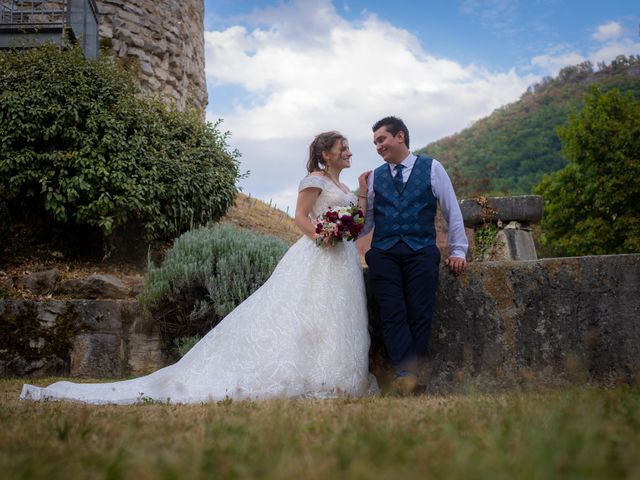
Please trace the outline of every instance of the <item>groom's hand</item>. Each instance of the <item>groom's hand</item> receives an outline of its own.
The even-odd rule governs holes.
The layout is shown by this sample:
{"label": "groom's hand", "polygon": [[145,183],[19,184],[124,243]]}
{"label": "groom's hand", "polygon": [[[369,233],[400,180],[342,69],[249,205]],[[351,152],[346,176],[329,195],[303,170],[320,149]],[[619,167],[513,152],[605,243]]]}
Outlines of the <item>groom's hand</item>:
{"label": "groom's hand", "polygon": [[466,259],[459,257],[450,256],[445,260],[445,264],[453,274],[457,276],[461,273],[466,269],[467,263]]}

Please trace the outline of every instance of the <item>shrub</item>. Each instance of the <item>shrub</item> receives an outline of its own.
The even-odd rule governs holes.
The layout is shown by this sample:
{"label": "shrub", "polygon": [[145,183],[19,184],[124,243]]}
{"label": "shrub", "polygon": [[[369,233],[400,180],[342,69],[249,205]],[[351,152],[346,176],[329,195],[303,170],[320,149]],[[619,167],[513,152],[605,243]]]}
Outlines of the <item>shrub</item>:
{"label": "shrub", "polygon": [[145,240],[170,240],[192,226],[219,219],[233,203],[239,171],[236,152],[229,152],[226,142],[227,134],[218,132],[218,126],[202,120],[200,110],[181,112],[165,104],[158,98],[142,97],[130,71],[123,69],[112,56],[104,55],[96,60],[84,59],[79,48],[61,50],[52,44],[28,50],[0,52],[0,206],[4,204],[13,221],[23,220],[42,227],[49,237],[65,232],[74,239],[81,233],[91,232],[102,240],[111,240],[119,232],[140,231]]}
{"label": "shrub", "polygon": [[174,343],[177,350],[178,355],[181,357],[185,356],[191,349],[194,345],[200,341],[202,337],[199,335],[192,335],[194,336],[181,337],[175,340]]}
{"label": "shrub", "polygon": [[168,252],[161,266],[157,268],[150,264],[145,279],[145,287],[140,299],[152,320],[159,323],[165,349],[169,350],[176,349],[173,339],[205,334],[238,305],[265,282],[289,246],[286,242],[275,237],[255,233],[225,224],[221,224],[208,228],[204,227],[189,231],[180,236]]}

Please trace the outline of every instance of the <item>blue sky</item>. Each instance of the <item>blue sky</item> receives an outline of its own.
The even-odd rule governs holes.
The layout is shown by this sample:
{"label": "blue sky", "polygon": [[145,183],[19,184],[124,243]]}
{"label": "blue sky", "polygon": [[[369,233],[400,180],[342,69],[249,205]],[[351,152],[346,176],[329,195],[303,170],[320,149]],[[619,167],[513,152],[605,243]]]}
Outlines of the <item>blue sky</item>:
{"label": "blue sky", "polygon": [[205,0],[205,34],[207,81],[209,96],[208,119],[224,118],[223,128],[231,131],[231,145],[242,152],[242,168],[252,173],[240,184],[244,191],[293,213],[298,181],[305,175],[306,151],[315,133],[335,128],[349,137],[354,155],[352,168],[343,173],[343,182],[355,187],[358,173],[381,163],[371,144],[370,125],[383,115],[394,114],[405,118],[413,138],[413,149],[463,129],[502,105],[515,101],[528,86],[566,66],[587,60],[608,62],[619,54],[640,54],[640,8],[632,1],[493,0],[427,1],[295,0],[285,1]]}

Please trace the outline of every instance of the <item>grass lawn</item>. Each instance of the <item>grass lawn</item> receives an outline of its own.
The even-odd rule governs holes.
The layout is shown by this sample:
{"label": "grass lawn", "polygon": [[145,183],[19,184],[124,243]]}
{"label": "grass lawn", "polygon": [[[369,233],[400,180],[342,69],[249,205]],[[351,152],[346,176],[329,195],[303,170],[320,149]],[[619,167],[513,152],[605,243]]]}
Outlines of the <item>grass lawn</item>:
{"label": "grass lawn", "polygon": [[[608,390],[585,388],[505,393],[401,398],[385,397],[320,401],[223,402],[197,405],[174,405],[149,403],[132,406],[95,406],[57,402],[19,402],[18,397],[23,380],[0,379],[0,478],[51,479],[97,478],[118,479],[263,478],[291,479],[378,478],[455,479],[640,478],[640,389],[625,387]],[[44,379],[33,383],[43,386],[57,379]]]}

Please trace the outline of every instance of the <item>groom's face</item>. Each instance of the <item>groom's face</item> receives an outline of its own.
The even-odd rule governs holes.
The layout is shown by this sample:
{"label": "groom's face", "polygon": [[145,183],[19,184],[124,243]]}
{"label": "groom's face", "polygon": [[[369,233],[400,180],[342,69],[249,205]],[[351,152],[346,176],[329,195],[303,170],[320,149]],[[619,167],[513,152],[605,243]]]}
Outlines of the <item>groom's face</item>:
{"label": "groom's face", "polygon": [[405,157],[404,133],[400,131],[394,137],[384,125],[374,132],[373,139],[377,152],[386,162],[395,163],[400,163]]}

